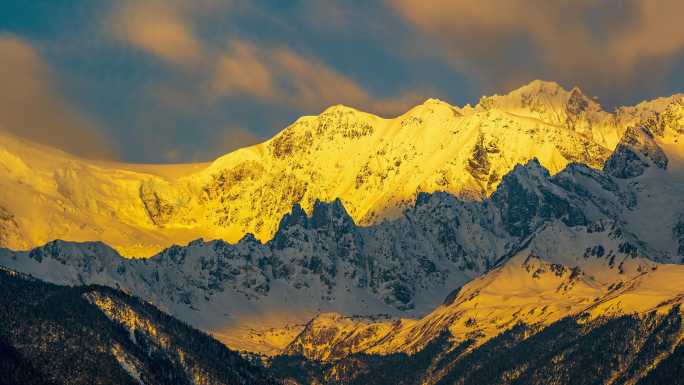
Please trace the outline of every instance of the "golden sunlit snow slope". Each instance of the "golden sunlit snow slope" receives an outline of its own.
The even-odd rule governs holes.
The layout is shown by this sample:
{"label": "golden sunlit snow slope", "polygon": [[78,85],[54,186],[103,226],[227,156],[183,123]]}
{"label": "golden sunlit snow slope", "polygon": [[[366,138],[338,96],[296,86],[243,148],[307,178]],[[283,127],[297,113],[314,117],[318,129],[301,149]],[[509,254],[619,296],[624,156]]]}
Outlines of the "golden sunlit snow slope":
{"label": "golden sunlit snow slope", "polygon": [[4,135],[0,135],[0,246],[24,250],[57,238],[78,241],[102,240],[127,256],[148,256],[173,243],[185,243],[198,237],[219,238],[233,242],[252,232],[260,240],[270,239],[283,215],[298,201],[308,213],[316,200],[329,201],[339,197],[357,223],[368,224],[397,215],[414,201],[418,192],[446,191],[466,198],[479,199],[493,192],[501,178],[516,165],[535,157],[554,174],[570,162],[582,162],[599,169],[619,141],[627,126],[665,108],[673,97],[619,109],[616,114],[604,112],[597,103],[576,89],[568,91],[551,82],[535,81],[507,95],[483,98],[477,106],[460,108],[432,99],[393,119],[385,119],[342,106],[331,107],[318,116],[304,116],[266,142],[225,155],[209,165],[147,166],[88,162],[63,153]]}
{"label": "golden sunlit snow slope", "polygon": [[[340,359],[352,353],[387,354],[402,352],[411,354],[421,350],[445,330],[449,330],[455,343],[474,338],[477,346],[520,323],[531,325],[548,325],[568,316],[587,314],[589,319],[636,313],[641,314],[653,311],[666,314],[673,306],[684,303],[684,266],[659,264],[638,257],[621,266],[621,273],[614,269],[611,283],[602,282],[580,268],[549,263],[533,255],[518,255],[504,265],[465,285],[442,305],[424,318],[417,320],[375,321],[345,317],[332,313],[322,314],[308,324],[304,330],[285,350],[290,354],[301,354],[311,359],[324,360]],[[603,268],[604,276],[608,270]]]}
{"label": "golden sunlit snow slope", "polygon": [[[90,162],[53,149],[27,142],[3,133],[0,138],[0,245],[16,249],[26,249],[56,238],[79,240],[97,239],[109,242],[131,255],[146,254],[180,239],[198,237],[200,233],[191,229],[180,231],[159,228],[150,219],[140,199],[140,186],[144,183],[162,182],[165,177],[177,177],[187,172],[182,165],[171,169],[162,166],[159,175],[128,170],[126,165]],[[148,171],[154,171],[155,166],[147,166]]]}

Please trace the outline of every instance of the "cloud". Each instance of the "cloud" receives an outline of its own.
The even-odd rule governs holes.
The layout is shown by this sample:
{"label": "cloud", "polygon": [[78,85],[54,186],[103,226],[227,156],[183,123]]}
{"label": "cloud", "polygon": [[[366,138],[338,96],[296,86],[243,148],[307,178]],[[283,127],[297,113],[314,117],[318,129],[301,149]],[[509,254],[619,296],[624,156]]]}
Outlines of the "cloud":
{"label": "cloud", "polygon": [[284,77],[283,81],[287,82],[283,100],[288,100],[295,105],[305,109],[315,106],[319,108],[334,104],[344,104],[383,115],[392,115],[406,111],[410,107],[426,97],[419,91],[386,98],[378,97],[373,95],[358,83],[315,58],[302,55],[288,49],[281,48],[273,51],[273,60],[278,70]]}
{"label": "cloud", "polygon": [[638,62],[640,57],[646,57],[661,60],[665,60],[684,49],[684,31],[681,27],[681,17],[684,13],[684,3],[676,0],[670,1],[649,1],[643,0],[634,5],[638,16],[625,26],[623,33],[616,37],[611,47],[618,57],[633,66]]}
{"label": "cloud", "polygon": [[316,59],[310,57],[306,57],[286,48],[279,48],[273,52],[273,60],[287,83],[288,90],[293,94],[292,102],[303,106],[311,106],[321,103],[325,104],[344,103],[351,104],[369,100],[369,95],[360,85]]}
{"label": "cloud", "polygon": [[[247,96],[263,103],[284,105],[308,112],[322,109],[333,104],[347,104],[381,114],[395,114],[426,96],[420,93],[414,92],[388,98],[378,97],[354,80],[314,56],[300,53],[286,46],[249,41],[230,34],[222,40],[227,43],[223,45],[201,38],[194,28],[209,16],[208,9],[216,9],[217,3],[206,0],[195,3],[173,0],[166,1],[153,0],[145,2],[127,1],[115,8],[108,25],[109,32],[117,39],[178,67],[178,78],[175,87],[168,84],[150,86],[150,93],[159,96],[160,101],[170,103],[176,107],[187,105],[189,100],[195,103],[217,103],[228,97]],[[234,13],[259,11],[236,1]]]}
{"label": "cloud", "polygon": [[261,46],[242,40],[235,39],[230,42],[228,50],[218,55],[215,76],[209,80],[209,88],[212,100],[226,95],[237,96],[249,96],[266,103],[275,103],[306,111],[319,111],[330,105],[343,104],[385,115],[390,115],[403,112],[411,106],[425,98],[426,93],[414,92],[386,98],[375,96],[357,82],[313,56],[302,54],[284,46]]}
{"label": "cloud", "polygon": [[225,52],[219,54],[216,63],[216,71],[215,76],[210,86],[210,91],[216,96],[228,94],[248,94],[262,100],[275,100],[277,93],[274,76],[265,61],[264,55],[255,47],[243,41],[233,40],[229,45],[229,49]]}
{"label": "cloud", "polygon": [[180,3],[173,1],[149,0],[151,1],[123,1],[114,11],[109,21],[108,26],[113,37],[128,43],[141,50],[176,65],[184,65],[193,64],[202,59],[205,50],[200,40],[196,37],[191,25],[188,12]]}
{"label": "cloud", "polygon": [[29,44],[16,37],[8,35],[0,35],[0,83],[3,87],[0,91],[0,130],[40,143],[57,147],[80,156],[109,159],[115,156],[115,152],[98,127],[74,109],[58,91],[49,68],[44,64],[39,55]]}
{"label": "cloud", "polygon": [[[678,0],[613,0],[601,2],[592,0],[560,1],[532,0],[496,0],[476,2],[465,0],[386,0],[388,5],[408,23],[421,33],[457,70],[477,75],[488,90],[516,85],[533,77],[546,77],[584,86],[608,95],[623,91],[641,77],[646,76],[657,82],[660,70],[666,70],[669,64],[684,48],[684,29],[680,28],[679,15],[684,14],[684,3]],[[641,71],[644,66],[660,63],[660,67],[651,71]]]}

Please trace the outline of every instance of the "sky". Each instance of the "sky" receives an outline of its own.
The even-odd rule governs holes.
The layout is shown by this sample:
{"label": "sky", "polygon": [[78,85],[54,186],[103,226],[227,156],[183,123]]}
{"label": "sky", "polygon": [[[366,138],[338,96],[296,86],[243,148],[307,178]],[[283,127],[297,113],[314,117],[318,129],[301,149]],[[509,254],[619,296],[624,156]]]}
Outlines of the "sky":
{"label": "sky", "polygon": [[332,104],[343,104],[386,117],[394,117],[433,96],[455,105],[475,104],[481,95],[507,92],[535,79],[554,80],[567,88],[578,86],[590,96],[597,96],[606,109],[684,91],[684,29],[681,25],[684,3],[680,0],[492,0],[476,1],[454,0],[246,0],[4,0],[0,17],[0,130],[89,158],[151,163],[208,161],[237,148],[264,141],[303,115],[316,115]]}

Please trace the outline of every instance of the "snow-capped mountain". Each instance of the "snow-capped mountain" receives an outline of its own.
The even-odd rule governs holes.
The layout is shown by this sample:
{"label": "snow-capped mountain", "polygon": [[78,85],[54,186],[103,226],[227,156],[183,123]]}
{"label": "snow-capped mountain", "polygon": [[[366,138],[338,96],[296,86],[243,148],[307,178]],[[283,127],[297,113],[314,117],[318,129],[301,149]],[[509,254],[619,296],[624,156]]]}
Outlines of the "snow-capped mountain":
{"label": "snow-capped mountain", "polygon": [[[443,304],[422,319],[385,319],[377,317],[350,317],[335,313],[324,313],[311,320],[297,337],[272,362],[272,368],[282,377],[305,383],[345,384],[350,383],[385,384],[528,384],[573,383],[572,378],[578,376],[588,383],[643,384],[673,383],[679,374],[674,368],[681,367],[684,353],[684,331],[682,324],[684,293],[684,266],[657,263],[634,254],[623,259],[615,259],[615,247],[622,248],[595,228],[571,228],[554,223],[540,231],[553,234],[554,238],[539,237],[504,263],[456,290],[446,298]],[[565,263],[551,263],[537,256],[546,253],[557,256]],[[595,244],[581,253],[581,246]]]}
{"label": "snow-capped mountain", "polygon": [[[72,285],[99,284],[122,289],[149,301],[182,320],[211,333],[231,347],[272,354],[288,348],[310,319],[327,311],[349,316],[425,317],[456,288],[524,254],[571,271],[581,270],[589,283],[602,289],[628,282],[657,263],[681,262],[684,257],[684,98],[676,96],[617,110],[615,114],[606,113],[577,89],[567,92],[554,83],[535,82],[508,95],[485,98],[475,107],[457,108],[432,100],[393,120],[385,120],[343,107],[333,107],[318,117],[302,118],[267,143],[232,153],[197,171],[192,166],[169,170],[152,166],[134,171],[103,164],[95,165],[6,138],[2,141],[22,150],[0,152],[7,176],[2,198],[25,203],[4,206],[0,223],[6,243],[27,239],[25,246],[56,233],[110,242],[119,249],[132,241],[141,250],[177,239],[207,234],[229,238],[223,231],[239,223],[238,242],[194,240],[185,246],[171,246],[147,259],[127,259],[106,243],[53,241],[28,251],[0,250],[0,265],[55,283]],[[27,219],[32,218],[41,237],[22,236]],[[447,184],[432,179],[437,170],[448,170]],[[292,187],[292,181],[303,182],[304,190]],[[251,229],[268,241],[244,233]],[[311,355],[323,357],[331,352],[315,352]],[[415,337],[417,345],[430,340]],[[248,214],[262,223],[255,226]]]}
{"label": "snow-capped mountain", "polygon": [[611,267],[596,266],[605,263],[612,266],[612,255],[608,254],[603,259],[590,256],[583,257],[586,261],[574,260],[572,265],[546,262],[535,254],[533,247],[518,254],[499,267],[465,285],[448,297],[443,305],[421,319],[383,320],[344,316],[333,313],[322,314],[310,321],[300,335],[284,350],[286,354],[300,355],[313,360],[338,360],[355,353],[383,355],[398,353],[414,354],[424,349],[443,333],[448,331],[454,346],[466,341],[474,341],[472,347],[476,347],[520,323],[531,325],[549,325],[563,318],[585,314],[593,318],[653,312],[667,313],[684,301],[684,266],[659,264],[639,257],[625,259]]}
{"label": "snow-capped mountain", "polygon": [[467,285],[426,319],[383,322],[325,314],[313,320],[289,348],[288,353],[271,359],[271,370],[289,383],[306,384],[324,383],[329,384],[409,385],[414,384],[513,384],[520,385],[567,384],[673,384],[681,382],[681,370],[684,359],[681,266],[661,266],[621,285],[602,287],[580,270],[545,262],[533,256],[511,259],[506,265]]}
{"label": "snow-capped mountain", "polygon": [[342,106],[331,107],[318,116],[302,117],[266,142],[225,155],[210,164],[162,166],[149,166],[91,162],[5,135],[0,137],[0,246],[16,249],[29,249],[55,239],[104,242],[128,257],[147,257],[175,243],[183,244],[200,237],[236,242],[249,233],[264,242],[274,236],[281,218],[297,203],[310,214],[316,201],[340,199],[356,224],[369,225],[401,216],[421,192],[443,191],[468,200],[481,200],[494,192],[503,177],[516,166],[535,158],[554,175],[571,162],[579,162],[599,170],[630,127],[637,127],[630,137],[640,141],[638,127],[646,125],[657,143],[681,150],[666,127],[681,118],[682,94],[606,112],[577,88],[567,91],[555,83],[535,81],[506,95],[485,97],[475,106],[455,107],[433,98],[394,119],[385,119]]}
{"label": "snow-capped mountain", "polygon": [[[517,166],[503,178],[492,196],[481,201],[460,198],[447,193],[421,193],[402,216],[370,226],[357,226],[339,199],[329,203],[315,202],[309,215],[297,204],[283,217],[272,240],[262,243],[249,234],[234,245],[221,241],[194,241],[185,246],[174,246],[148,259],[126,259],[102,243],[79,244],[57,241],[26,252],[0,251],[0,264],[56,283],[76,285],[96,283],[124,289],[153,303],[201,329],[210,331],[231,347],[273,353],[285,348],[314,315],[328,311],[347,315],[419,317],[429,313],[454,289],[524,252],[549,262],[583,270],[596,284],[606,288],[634,278],[634,274],[649,270],[653,262],[679,262],[682,258],[681,214],[684,210],[679,159],[656,144],[633,142],[627,133],[615,153],[609,157],[605,172],[574,163],[552,176],[536,159]],[[668,213],[663,211],[662,202],[669,202]],[[668,136],[673,125],[667,125]]]}

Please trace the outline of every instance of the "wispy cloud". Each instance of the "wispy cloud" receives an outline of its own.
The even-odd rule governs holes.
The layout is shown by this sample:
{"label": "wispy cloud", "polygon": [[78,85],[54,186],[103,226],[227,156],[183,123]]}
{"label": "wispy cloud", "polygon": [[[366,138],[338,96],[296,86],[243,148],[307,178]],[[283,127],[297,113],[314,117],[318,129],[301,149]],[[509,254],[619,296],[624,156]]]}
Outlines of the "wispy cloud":
{"label": "wispy cloud", "polygon": [[49,67],[45,64],[36,50],[27,42],[11,35],[0,35],[0,83],[2,87],[0,94],[0,130],[40,143],[54,146],[81,156],[110,159],[116,157],[116,151],[107,141],[100,128],[81,114],[65,100],[59,91]]}
{"label": "wispy cloud", "polygon": [[[434,44],[457,70],[476,74],[489,90],[518,85],[532,77],[546,77],[591,88],[603,94],[623,91],[641,76],[648,76],[656,82],[659,75],[684,48],[684,32],[678,19],[684,12],[684,3],[677,0],[619,0],[604,1],[584,0],[570,1],[522,0],[498,0],[474,2],[467,0],[386,0],[388,4],[407,22],[425,36],[427,41]],[[638,71],[642,66],[658,64],[657,71]]]}
{"label": "wispy cloud", "polygon": [[382,115],[393,115],[401,112],[405,112],[408,107],[415,104],[425,98],[424,94],[418,91],[414,93],[405,93],[393,97],[383,98],[374,96],[366,89],[353,80],[330,67],[315,58],[301,55],[291,50],[281,48],[273,51],[273,60],[278,70],[283,76],[286,87],[282,96],[283,102],[287,100],[303,108],[311,106],[325,106],[333,104],[346,104],[364,110],[369,110]]}
{"label": "wispy cloud", "polygon": [[[123,2],[121,6],[116,8],[107,27],[114,37],[164,61],[173,66],[180,66],[178,70],[192,82],[196,84],[199,76],[202,86],[184,87],[184,91],[193,88],[195,103],[217,103],[224,97],[246,96],[264,103],[275,103],[307,111],[321,110],[329,105],[341,103],[387,115],[400,113],[411,103],[415,103],[427,96],[422,92],[413,92],[392,97],[377,96],[361,84],[313,55],[299,52],[284,45],[264,43],[227,34],[223,40],[226,44],[219,44],[200,37],[196,32],[196,26],[206,14],[188,8],[187,3],[176,1],[152,2]],[[154,86],[156,93],[167,101],[178,101],[183,92],[176,92],[167,86]]]}
{"label": "wispy cloud", "polygon": [[196,36],[191,24],[193,14],[188,7],[191,2],[153,0],[145,1],[132,1],[126,0],[120,2],[114,9],[106,25],[113,37],[169,62],[173,64],[182,65],[198,64],[206,53],[202,42]]}
{"label": "wispy cloud", "polygon": [[225,51],[218,53],[215,65],[215,75],[210,81],[209,90],[213,97],[219,97],[228,94],[246,94],[265,101],[277,99],[278,92],[275,77],[267,62],[267,56],[256,47],[244,41],[232,40]]}

